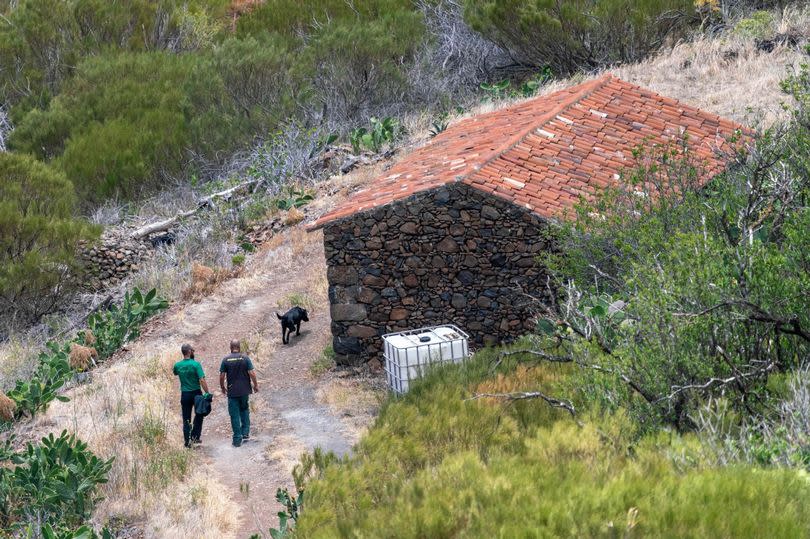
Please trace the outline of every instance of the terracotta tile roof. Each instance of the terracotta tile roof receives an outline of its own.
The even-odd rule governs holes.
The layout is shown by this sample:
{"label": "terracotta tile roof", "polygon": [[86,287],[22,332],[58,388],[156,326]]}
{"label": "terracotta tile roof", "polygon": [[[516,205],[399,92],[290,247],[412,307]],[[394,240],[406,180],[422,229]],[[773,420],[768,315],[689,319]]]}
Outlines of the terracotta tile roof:
{"label": "terracotta tile roof", "polygon": [[427,144],[406,156],[383,176],[319,219],[312,228],[409,197],[414,194],[454,182],[463,182],[477,189],[511,201],[543,217],[554,217],[575,204],[582,195],[586,196],[616,181],[624,168],[633,166],[632,149],[643,144],[671,142],[687,131],[690,149],[706,161],[709,172],[718,173],[724,164],[716,152],[741,125],[607,75],[579,85],[509,107],[463,120],[450,127]]}

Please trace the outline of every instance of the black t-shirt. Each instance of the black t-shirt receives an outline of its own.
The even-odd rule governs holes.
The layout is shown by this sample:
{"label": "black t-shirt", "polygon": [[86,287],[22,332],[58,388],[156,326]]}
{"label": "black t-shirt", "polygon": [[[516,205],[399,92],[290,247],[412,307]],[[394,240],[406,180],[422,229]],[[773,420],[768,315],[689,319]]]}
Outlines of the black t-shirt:
{"label": "black t-shirt", "polygon": [[253,370],[253,365],[250,358],[240,353],[231,353],[222,360],[220,368],[220,373],[225,373],[227,380],[227,393],[228,397],[240,397],[252,394],[250,379],[248,372]]}

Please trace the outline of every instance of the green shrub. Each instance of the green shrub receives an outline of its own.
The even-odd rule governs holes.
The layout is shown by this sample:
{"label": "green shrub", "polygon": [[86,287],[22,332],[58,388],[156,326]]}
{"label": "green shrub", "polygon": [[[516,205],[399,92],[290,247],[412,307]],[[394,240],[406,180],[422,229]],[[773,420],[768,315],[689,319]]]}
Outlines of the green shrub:
{"label": "green shrub", "polygon": [[233,266],[239,266],[243,265],[246,259],[245,254],[241,254],[234,255],[231,260]]}
{"label": "green shrub", "polygon": [[73,187],[63,174],[26,156],[12,153],[1,153],[0,158],[0,254],[0,313],[6,321],[30,322],[53,310],[66,291],[74,285],[78,267],[75,255],[79,241],[93,239],[99,233],[96,228],[73,216],[75,199]]}
{"label": "green shrub", "polygon": [[86,444],[63,431],[60,436],[48,435],[37,444],[27,443],[25,449],[19,452],[6,452],[0,466],[0,509],[0,522],[13,530],[26,530],[30,522],[32,527],[29,531],[37,530],[34,526],[49,525],[58,530],[78,527],[89,517],[98,498],[96,491],[97,486],[106,482],[113,460],[101,460],[88,450]]}
{"label": "green shrub", "polygon": [[378,18],[366,21],[360,20],[336,21],[326,26],[311,39],[303,53],[304,62],[301,67],[302,75],[311,85],[315,107],[323,110],[330,121],[343,125],[356,122],[402,101],[409,84],[406,67],[413,58],[424,30],[420,14],[409,9],[399,9],[384,13]]}
{"label": "green shrub", "polygon": [[94,313],[88,320],[88,326],[97,340],[95,344],[100,359],[107,359],[125,343],[136,338],[139,334],[140,326],[151,316],[168,307],[168,301],[157,296],[157,292],[154,288],[144,295],[139,289],[135,288],[132,292],[125,293],[124,300],[120,307],[113,305],[106,311],[99,313]]}
{"label": "green shrub", "polygon": [[36,109],[24,115],[9,140],[13,150],[32,153],[41,159],[50,160],[72,180],[85,206],[110,198],[134,199],[157,190],[166,178],[190,172],[195,156],[196,164],[220,161],[223,154],[249,142],[253,136],[289,113],[288,85],[284,81],[288,61],[283,50],[272,45],[228,40],[206,52],[179,55],[162,52],[107,54],[89,58],[79,63],[73,77],[45,109]]}
{"label": "green shrub", "polygon": [[100,360],[108,358],[126,342],[138,336],[140,325],[151,316],[168,306],[166,300],[157,297],[154,289],[144,295],[136,288],[131,293],[127,292],[121,307],[112,306],[105,312],[93,314],[87,321],[95,342],[86,342],[87,335],[82,332],[72,341],[61,344],[48,342],[46,346],[47,350],[39,355],[36,368],[29,378],[17,381],[15,386],[7,395],[16,403],[15,420],[24,417],[32,417],[44,410],[54,400],[68,401],[67,397],[59,395],[59,390],[75,375],[69,359],[71,344],[89,345],[94,347]]}
{"label": "green shrub", "polygon": [[[218,27],[228,5],[227,0],[191,0],[181,9],[174,0],[127,0],[112,2],[101,0],[26,0],[4,10],[6,23],[0,28],[0,91],[6,103],[19,104],[17,115],[35,107],[45,107],[49,99],[58,94],[83,58],[97,55],[114,48],[123,51],[138,51],[185,47],[194,42],[195,30],[202,25]],[[190,15],[197,19],[190,25]]]}
{"label": "green shrub", "polygon": [[801,474],[791,470],[769,470],[750,467],[710,468],[701,460],[699,444],[692,438],[669,434],[638,437],[637,429],[624,414],[583,416],[579,424],[540,402],[527,401],[528,411],[494,401],[464,399],[482,388],[536,388],[552,394],[560,388],[567,369],[549,367],[520,371],[510,357],[497,379],[490,372],[492,353],[485,351],[464,367],[437,368],[403,397],[388,400],[379,418],[347,462],[330,463],[319,477],[306,484],[307,503],[297,522],[296,537],[394,536],[399,537],[538,537],[581,536],[699,537],[709,535],[729,537],[758,537],[764,526],[781,536],[801,536],[810,522],[810,511],[802,501],[810,494],[810,487]]}
{"label": "green shrub", "polygon": [[648,0],[630,3],[620,0],[611,0],[555,2],[548,0],[465,0],[465,18],[472,27],[509,51],[523,63],[539,68],[548,65],[556,73],[568,73],[581,69],[590,69],[623,61],[637,60],[660,47],[665,37],[675,32],[680,32],[694,17],[693,0]]}
{"label": "green shrub", "polygon": [[381,120],[373,116],[370,120],[370,128],[360,127],[351,131],[349,138],[350,142],[355,153],[359,153],[362,147],[375,153],[379,153],[382,149],[384,144],[391,146],[397,141],[403,137],[405,133],[403,128],[397,119],[391,117],[387,117]]}
{"label": "green shrub", "polygon": [[741,37],[751,39],[763,39],[768,37],[774,33],[774,16],[771,12],[765,11],[756,11],[749,16],[741,20],[734,25],[733,33]]}

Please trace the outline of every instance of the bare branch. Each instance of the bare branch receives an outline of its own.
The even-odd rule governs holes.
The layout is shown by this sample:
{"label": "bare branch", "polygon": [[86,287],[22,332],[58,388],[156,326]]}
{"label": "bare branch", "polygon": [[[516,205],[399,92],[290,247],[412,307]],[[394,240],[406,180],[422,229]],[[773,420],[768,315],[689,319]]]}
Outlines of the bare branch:
{"label": "bare branch", "polygon": [[552,407],[564,409],[570,413],[572,417],[576,417],[576,411],[572,403],[568,401],[557,399],[538,391],[530,392],[496,393],[485,393],[477,394],[465,400],[477,400],[483,398],[488,398],[505,399],[509,401],[527,400],[534,399],[541,399]]}

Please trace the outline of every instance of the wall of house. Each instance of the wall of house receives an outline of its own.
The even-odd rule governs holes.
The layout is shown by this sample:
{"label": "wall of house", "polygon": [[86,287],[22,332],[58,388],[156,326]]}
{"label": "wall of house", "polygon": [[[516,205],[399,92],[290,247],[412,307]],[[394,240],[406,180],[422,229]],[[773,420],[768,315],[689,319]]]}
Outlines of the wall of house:
{"label": "wall of house", "polygon": [[543,297],[546,284],[544,271],[536,262],[537,253],[550,247],[547,224],[540,218],[519,207],[461,184],[452,184],[328,225],[324,229],[334,347],[339,363],[358,364],[381,357],[382,335],[389,332],[445,323],[454,323],[470,334],[474,345],[508,341],[534,328],[533,317],[538,305],[527,294]]}

